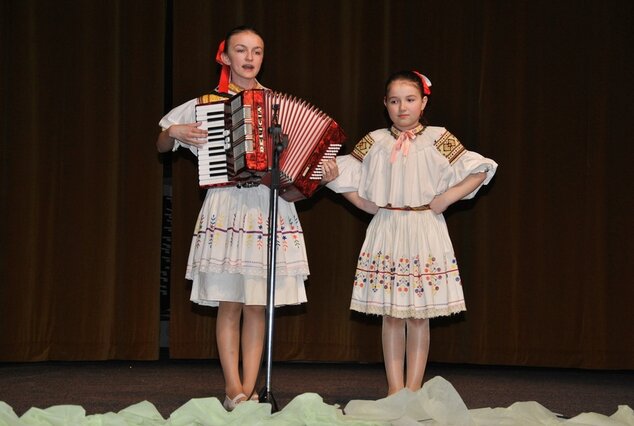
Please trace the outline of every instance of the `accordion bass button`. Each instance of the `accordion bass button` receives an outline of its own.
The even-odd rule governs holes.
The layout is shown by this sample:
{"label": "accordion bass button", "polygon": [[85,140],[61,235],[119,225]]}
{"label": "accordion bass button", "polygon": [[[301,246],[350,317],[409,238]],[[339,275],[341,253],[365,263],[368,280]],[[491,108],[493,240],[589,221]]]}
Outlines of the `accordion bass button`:
{"label": "accordion bass button", "polygon": [[230,132],[228,129],[224,129],[222,134],[224,138],[224,146],[225,150],[229,150],[231,147],[231,143]]}

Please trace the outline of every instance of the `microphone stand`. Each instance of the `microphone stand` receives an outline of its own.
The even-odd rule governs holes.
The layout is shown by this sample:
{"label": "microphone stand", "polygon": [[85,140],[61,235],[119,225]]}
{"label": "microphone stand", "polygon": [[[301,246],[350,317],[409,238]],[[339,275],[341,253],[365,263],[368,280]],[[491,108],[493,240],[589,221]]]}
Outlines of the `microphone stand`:
{"label": "microphone stand", "polygon": [[279,105],[275,103],[272,107],[273,113],[272,124],[268,131],[272,135],[273,145],[273,159],[271,171],[269,214],[268,263],[267,277],[266,338],[266,370],[265,385],[258,395],[260,402],[270,402],[272,405],[272,412],[278,412],[278,407],[271,391],[271,377],[272,355],[273,331],[275,300],[275,275],[276,265],[278,198],[280,183],[279,159],[282,152],[288,144],[288,140],[287,135],[283,135],[278,120]]}

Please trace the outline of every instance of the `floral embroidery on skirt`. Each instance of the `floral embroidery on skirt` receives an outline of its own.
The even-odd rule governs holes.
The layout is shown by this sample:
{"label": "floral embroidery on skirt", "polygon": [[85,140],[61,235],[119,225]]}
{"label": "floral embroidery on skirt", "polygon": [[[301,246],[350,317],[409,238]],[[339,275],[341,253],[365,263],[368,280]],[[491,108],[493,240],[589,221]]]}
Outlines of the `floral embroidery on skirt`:
{"label": "floral embroidery on skirt", "polygon": [[[266,279],[268,271],[268,216],[269,188],[261,186],[252,188],[216,188],[208,191],[199,215],[192,240],[186,274],[186,278],[193,281],[191,300],[197,303],[216,306],[218,301],[233,301],[252,304],[266,304]],[[303,281],[307,278],[309,271],[302,228],[294,204],[281,200],[278,206],[276,280],[276,306],[278,298],[284,304],[305,303],[306,299]]]}

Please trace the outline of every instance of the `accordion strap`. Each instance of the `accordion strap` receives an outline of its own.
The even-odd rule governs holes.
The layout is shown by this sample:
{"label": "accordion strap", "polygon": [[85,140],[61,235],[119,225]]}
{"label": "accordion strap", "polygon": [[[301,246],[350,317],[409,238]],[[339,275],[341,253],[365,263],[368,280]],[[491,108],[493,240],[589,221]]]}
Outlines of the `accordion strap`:
{"label": "accordion strap", "polygon": [[212,102],[216,102],[222,100],[231,98],[232,96],[231,94],[220,92],[216,90],[215,90],[211,92],[211,93],[203,95],[199,97],[198,98],[198,104],[203,104]]}

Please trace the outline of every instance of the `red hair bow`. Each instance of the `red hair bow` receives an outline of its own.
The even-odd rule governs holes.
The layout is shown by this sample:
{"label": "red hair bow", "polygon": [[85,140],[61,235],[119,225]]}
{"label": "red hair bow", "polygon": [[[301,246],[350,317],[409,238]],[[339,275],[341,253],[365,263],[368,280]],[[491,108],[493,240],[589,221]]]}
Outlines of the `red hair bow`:
{"label": "red hair bow", "polygon": [[420,79],[422,83],[424,91],[424,95],[430,95],[431,93],[430,86],[432,85],[430,80],[425,76],[417,71],[413,71]]}
{"label": "red hair bow", "polygon": [[220,79],[218,85],[218,91],[224,93],[228,92],[230,72],[230,67],[223,62],[222,58],[222,54],[225,49],[225,40],[222,40],[219,45],[215,58],[216,62],[222,66],[221,71]]}

